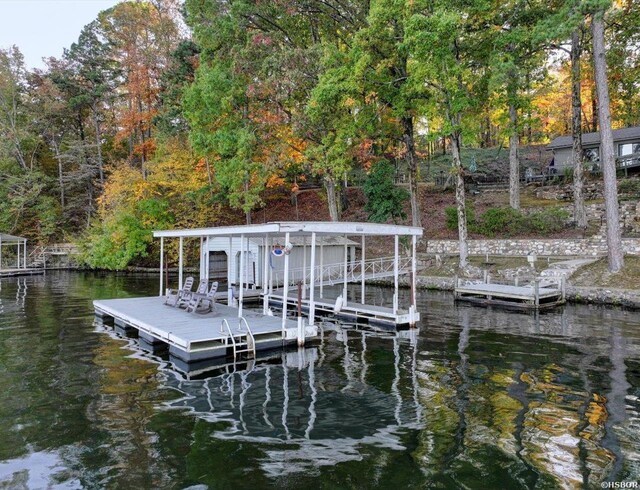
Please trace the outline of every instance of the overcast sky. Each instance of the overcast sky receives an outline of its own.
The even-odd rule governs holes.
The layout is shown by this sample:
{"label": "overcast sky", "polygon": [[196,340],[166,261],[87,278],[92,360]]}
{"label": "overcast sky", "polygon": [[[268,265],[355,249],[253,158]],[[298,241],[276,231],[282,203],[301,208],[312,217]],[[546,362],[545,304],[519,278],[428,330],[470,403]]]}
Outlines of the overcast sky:
{"label": "overcast sky", "polygon": [[25,57],[26,65],[31,68],[44,68],[42,57],[61,56],[64,48],[76,41],[82,28],[96,18],[98,13],[116,4],[120,0],[0,0],[0,48],[6,48],[14,44],[18,46]]}

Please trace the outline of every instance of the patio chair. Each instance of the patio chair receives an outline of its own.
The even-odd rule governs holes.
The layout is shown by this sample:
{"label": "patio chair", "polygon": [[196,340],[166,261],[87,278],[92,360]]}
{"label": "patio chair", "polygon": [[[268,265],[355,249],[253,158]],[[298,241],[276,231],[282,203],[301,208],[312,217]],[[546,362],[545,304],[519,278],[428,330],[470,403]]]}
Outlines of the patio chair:
{"label": "patio chair", "polygon": [[173,307],[177,306],[179,300],[186,294],[191,294],[194,282],[194,278],[191,276],[187,276],[185,280],[182,289],[170,289],[167,291],[167,295],[164,302],[165,305],[173,306]]}
{"label": "patio chair", "polygon": [[181,308],[186,308],[191,300],[195,295],[206,295],[207,291],[208,283],[208,279],[201,279],[196,290],[197,291],[185,293],[177,302],[177,306]]}
{"label": "patio chair", "polygon": [[205,310],[200,313],[207,313],[212,311],[215,307],[215,295],[217,291],[218,287],[218,282],[213,282],[210,288],[206,294],[193,294],[190,299],[186,309],[187,312],[197,312],[198,308],[205,307]]}

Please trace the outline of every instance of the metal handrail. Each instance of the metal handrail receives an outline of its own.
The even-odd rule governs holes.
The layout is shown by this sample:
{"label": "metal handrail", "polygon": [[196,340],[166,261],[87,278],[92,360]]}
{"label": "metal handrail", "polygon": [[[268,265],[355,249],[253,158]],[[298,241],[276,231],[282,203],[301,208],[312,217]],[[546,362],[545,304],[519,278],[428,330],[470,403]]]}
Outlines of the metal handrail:
{"label": "metal handrail", "polygon": [[247,348],[250,349],[255,358],[255,339],[253,334],[250,328],[248,323],[245,318],[241,316],[238,323],[238,330],[242,331],[241,330],[241,326],[243,322],[247,332]]}

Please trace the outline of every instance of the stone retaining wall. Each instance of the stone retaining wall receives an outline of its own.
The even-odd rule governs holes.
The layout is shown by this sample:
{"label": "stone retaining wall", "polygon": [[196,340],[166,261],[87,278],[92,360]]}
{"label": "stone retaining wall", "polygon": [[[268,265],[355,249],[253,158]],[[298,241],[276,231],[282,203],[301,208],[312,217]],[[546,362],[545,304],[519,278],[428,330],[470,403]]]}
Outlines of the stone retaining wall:
{"label": "stone retaining wall", "polygon": [[[532,239],[468,240],[469,255],[485,255],[526,256],[533,253],[540,256],[582,256],[589,257],[606,256],[607,252],[606,241],[601,237],[594,237],[586,239]],[[458,240],[428,240],[426,253],[433,254],[454,255],[458,254]],[[622,240],[625,254],[640,256],[640,239],[630,238]]]}

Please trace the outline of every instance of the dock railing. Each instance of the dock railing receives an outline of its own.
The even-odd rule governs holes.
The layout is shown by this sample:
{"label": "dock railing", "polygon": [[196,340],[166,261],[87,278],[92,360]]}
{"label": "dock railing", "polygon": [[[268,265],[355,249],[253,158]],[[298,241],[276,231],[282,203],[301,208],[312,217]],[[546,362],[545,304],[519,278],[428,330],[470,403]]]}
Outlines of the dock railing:
{"label": "dock railing", "polygon": [[[347,262],[347,282],[357,282],[362,280],[364,273],[364,280],[380,279],[393,276],[395,257],[391,256],[368,259],[364,261],[364,268],[361,260]],[[320,265],[315,266],[314,281],[314,285],[318,285],[322,283],[330,285],[342,283],[344,280],[345,264],[343,262]],[[311,268],[300,267],[289,270],[289,285],[293,286],[300,282],[309,286],[311,282]],[[409,256],[402,256],[398,258],[398,270],[400,275],[408,273],[411,269],[412,258]],[[276,272],[274,275],[274,281],[277,286],[283,286],[283,272]]]}

